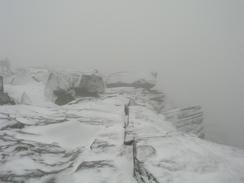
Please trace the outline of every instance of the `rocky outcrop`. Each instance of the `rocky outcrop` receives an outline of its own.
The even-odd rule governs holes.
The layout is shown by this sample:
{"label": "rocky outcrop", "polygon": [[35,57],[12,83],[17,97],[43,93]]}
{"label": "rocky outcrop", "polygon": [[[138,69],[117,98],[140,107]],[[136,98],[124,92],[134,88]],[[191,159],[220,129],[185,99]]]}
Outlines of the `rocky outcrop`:
{"label": "rocky outcrop", "polygon": [[77,97],[96,97],[100,94],[98,93],[103,93],[105,90],[105,85],[102,77],[99,76],[95,74],[86,74],[82,75],[81,80],[77,79],[77,75],[73,75],[72,73],[68,74],[58,73],[50,73],[45,88],[45,94],[47,98],[59,105],[63,105],[68,103],[75,99]]}
{"label": "rocky outcrop", "polygon": [[57,99],[55,101],[56,104],[59,105],[64,105],[74,100],[75,99],[71,92],[66,91],[62,89],[58,89],[60,90],[56,90],[53,92],[56,97],[57,95]]}
{"label": "rocky outcrop", "polygon": [[116,73],[112,74],[107,78],[106,83],[107,87],[111,88],[116,87],[127,87],[144,88],[149,90],[151,89],[156,85],[157,75],[158,74],[153,72],[148,76],[141,76],[136,74],[120,73]]}
{"label": "rocky outcrop", "polygon": [[15,102],[10,98],[8,94],[4,92],[4,87],[3,78],[4,77],[0,76],[0,105],[11,104],[15,104]]}
{"label": "rocky outcrop", "polygon": [[89,75],[87,74],[84,75],[83,74],[79,85],[77,89],[76,90],[76,94],[80,96],[88,95],[89,97],[89,93],[91,95],[96,95],[100,93],[104,93],[105,89],[105,84],[102,77],[98,75],[94,74]]}
{"label": "rocky outcrop", "polygon": [[0,105],[10,104],[11,105],[15,104],[15,102],[11,99],[7,93],[0,93]]}
{"label": "rocky outcrop", "polygon": [[[144,183],[183,182],[192,182],[192,176],[195,182],[209,182],[213,183],[232,182],[239,183],[243,182],[244,152],[233,148],[206,141],[186,133],[180,132],[172,125],[175,119],[177,125],[187,124],[184,120],[189,120],[192,124],[193,119],[197,119],[202,115],[200,107],[193,107],[168,111],[167,117],[160,112],[164,110],[155,111],[155,105],[154,101],[160,105],[166,102],[163,93],[142,88],[126,87],[128,88],[110,88],[98,98],[80,98],[63,107],[52,105],[48,106],[8,106],[0,107],[0,182],[35,182],[56,183],[67,182],[71,183],[86,182],[101,182],[114,183],[119,182],[123,183],[132,182]],[[65,90],[60,89],[53,92],[59,98],[66,95],[69,89]],[[124,110],[124,124],[121,114]],[[124,133],[124,142],[122,146]]]}
{"label": "rocky outcrop", "polygon": [[[74,166],[76,160],[81,152],[79,149],[71,151],[67,151],[58,145],[52,144],[48,144],[25,140],[16,138],[10,135],[0,133],[0,140],[1,144],[0,153],[1,158],[0,162],[1,166],[0,178],[0,182],[12,182],[16,183],[25,182],[33,182],[33,179],[38,180],[45,177],[49,178]],[[13,168],[11,163],[14,161],[20,161],[23,160],[21,166],[17,166]],[[29,162],[24,164],[23,161]],[[17,167],[23,167],[21,168]]]}
{"label": "rocky outcrop", "polygon": [[182,108],[171,110],[167,112],[164,113],[164,116],[165,114],[167,120],[172,122],[177,129],[183,132],[190,133],[194,134],[201,138],[204,138],[205,134],[204,136],[203,117],[203,112],[201,106],[191,106],[193,107]]}
{"label": "rocky outcrop", "polygon": [[57,91],[62,90],[67,91],[71,88],[72,84],[71,82],[70,84],[70,78],[66,75],[60,73],[56,73],[52,72],[54,73],[50,73],[45,87],[45,96],[49,99],[53,101],[55,101],[56,100],[58,96],[55,95],[54,91]]}
{"label": "rocky outcrop", "polygon": [[[144,152],[143,151],[147,149],[141,147],[137,147],[137,142],[135,141],[133,141],[133,156],[134,172],[134,176],[137,182],[140,183],[150,182],[151,183],[159,183],[159,182],[156,177],[145,168],[143,161],[139,161],[141,160],[140,156],[138,159],[138,153],[144,154]],[[156,150],[151,146],[147,146],[149,145],[145,146],[152,151],[151,154],[155,154]]]}

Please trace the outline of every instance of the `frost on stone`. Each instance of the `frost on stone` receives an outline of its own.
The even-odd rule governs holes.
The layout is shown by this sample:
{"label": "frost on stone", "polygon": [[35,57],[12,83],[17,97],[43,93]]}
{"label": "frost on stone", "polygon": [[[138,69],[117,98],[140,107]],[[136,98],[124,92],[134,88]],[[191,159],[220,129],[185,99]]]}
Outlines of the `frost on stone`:
{"label": "frost on stone", "polygon": [[114,73],[107,76],[107,80],[106,81],[107,87],[111,87],[109,88],[116,87],[128,87],[143,88],[148,89],[148,90],[152,88],[156,85],[157,77],[157,73],[153,72],[149,74],[140,74],[136,72],[134,73],[122,72],[118,72],[120,73]]}
{"label": "frost on stone", "polygon": [[[37,68],[31,68],[24,71],[23,77],[16,78],[18,74],[14,73],[10,78],[14,79],[12,83],[7,81],[4,85],[4,91],[16,101],[17,105],[0,105],[0,182],[6,183],[10,182],[17,183],[78,183],[82,182],[89,183],[115,183],[158,182],[187,183],[191,182],[198,183],[206,182],[213,183],[243,183],[244,157],[243,150],[210,142],[199,138],[204,134],[203,123],[203,112],[201,107],[197,106],[181,108],[169,104],[168,99],[164,92],[160,91],[155,87],[151,87],[154,81],[142,76],[127,81],[120,77],[116,80],[117,74],[112,74],[110,79],[101,76],[97,73],[68,72],[53,71]],[[77,88],[85,89],[89,96],[77,95]],[[59,99],[63,100],[57,101],[67,105],[60,106],[53,104]],[[124,105],[129,106],[129,111],[125,117]],[[117,85],[106,87],[106,84],[116,83]],[[129,124],[125,126],[125,121],[129,119]]]}

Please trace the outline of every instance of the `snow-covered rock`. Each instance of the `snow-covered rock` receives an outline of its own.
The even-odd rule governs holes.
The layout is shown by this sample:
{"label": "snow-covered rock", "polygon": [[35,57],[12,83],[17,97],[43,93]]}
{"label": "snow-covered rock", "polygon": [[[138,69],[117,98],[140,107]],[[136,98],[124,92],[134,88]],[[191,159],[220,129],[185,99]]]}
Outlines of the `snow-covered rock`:
{"label": "snow-covered rock", "polygon": [[8,94],[4,92],[4,87],[3,76],[0,76],[0,105],[10,104],[14,104],[14,101],[10,98]]}
{"label": "snow-covered rock", "polygon": [[[104,181],[111,183],[117,182],[136,183],[131,175],[132,169],[132,163],[130,159],[130,150],[122,148],[123,128],[121,124],[121,115],[123,103],[119,101],[120,105],[115,104],[121,99],[120,98],[108,99],[110,100],[97,99],[78,102],[78,103],[61,107],[57,106],[49,107],[18,106],[12,107],[7,106],[0,108],[1,119],[0,124],[4,122],[5,127],[0,130],[0,154],[2,158],[0,165],[0,182],[46,182],[55,181],[59,183],[67,182],[74,183],[84,182],[89,183]],[[5,128],[7,123],[11,123],[21,122],[25,126],[22,128]],[[10,156],[3,156],[6,152]]]}
{"label": "snow-covered rock", "polygon": [[49,76],[49,71],[48,69],[40,68],[31,68],[30,70],[30,74],[35,81],[38,82],[46,83]]}
{"label": "snow-covered rock", "polygon": [[107,87],[129,87],[142,88],[149,89],[153,88],[156,84],[157,77],[157,73],[151,72],[153,73],[147,74],[139,74],[138,72],[132,73],[122,72],[118,72],[120,73],[114,73],[108,76],[107,77],[106,81]]}
{"label": "snow-covered rock", "polygon": [[167,120],[172,122],[176,127],[179,130],[183,132],[190,133],[194,134],[201,138],[204,138],[205,134],[204,133],[203,116],[203,112],[201,106],[193,106],[191,107],[183,108],[179,108],[171,110],[164,112],[164,116],[165,115]]}
{"label": "snow-covered rock", "polygon": [[41,106],[45,106],[50,104],[51,102],[48,100],[46,98],[44,94],[44,84],[42,83],[36,82],[32,82],[27,84],[21,85],[15,85],[9,84],[5,85],[5,90],[8,94],[15,102],[17,104],[29,104]]}
{"label": "snow-covered rock", "polygon": [[[244,179],[244,151],[234,148],[205,141],[195,137],[184,134],[179,134],[171,135],[170,134],[163,137],[155,137],[138,140],[136,145],[137,149],[137,160],[142,163],[138,165],[142,169],[155,178],[157,182],[162,183],[166,182],[179,183],[187,183],[191,182],[198,183],[208,182],[209,183],[243,183]],[[148,147],[155,150],[155,152],[146,152],[144,147]],[[144,153],[148,154],[146,157]]]}
{"label": "snow-covered rock", "polygon": [[83,74],[79,85],[78,88],[81,90],[83,90],[89,93],[104,93],[105,89],[105,84],[102,77],[98,75],[94,74],[89,74],[91,75],[85,74]]}
{"label": "snow-covered rock", "polygon": [[[36,80],[19,85],[7,84],[5,88],[9,95],[14,97],[19,103],[13,106],[8,105],[0,107],[0,182],[49,183],[53,182],[58,183],[98,183],[102,182],[113,183],[160,182],[183,183],[187,182],[201,183],[205,182],[214,183],[244,183],[244,151],[242,150],[209,142],[191,134],[195,128],[189,131],[182,129],[180,125],[193,126],[185,122],[193,123],[194,119],[202,120],[202,110],[198,107],[172,110],[166,114],[165,94],[157,91],[134,87],[125,87],[107,88],[98,98],[92,97],[81,97],[63,106],[48,105],[44,93],[44,88],[55,92],[59,87],[67,91],[71,88],[80,86],[76,79],[72,80],[72,74],[64,75],[55,74],[49,78],[48,84],[44,85],[44,79]],[[124,105],[129,103],[129,124],[127,129],[124,128]],[[135,147],[123,145],[126,131],[128,139]],[[25,105],[20,103],[30,104]]]}
{"label": "snow-covered rock", "polygon": [[29,71],[28,69],[17,69],[17,70],[14,75],[13,75],[9,78],[8,79],[10,84],[15,85],[23,85],[37,82],[32,78],[32,76]]}
{"label": "snow-covered rock", "polygon": [[105,85],[102,77],[95,74],[83,74],[80,80],[76,73],[69,73],[53,72],[49,75],[45,88],[45,96],[52,101],[59,105],[63,105],[75,99],[76,96],[95,96],[105,91]]}
{"label": "snow-covered rock", "polygon": [[0,105],[11,104],[15,104],[15,102],[11,99],[7,93],[0,93]]}
{"label": "snow-covered rock", "polygon": [[45,86],[45,96],[52,101],[55,101],[57,98],[57,96],[55,96],[54,91],[62,90],[67,91],[73,86],[72,82],[72,78],[68,75],[61,73],[57,73],[52,72],[49,76],[47,82]]}

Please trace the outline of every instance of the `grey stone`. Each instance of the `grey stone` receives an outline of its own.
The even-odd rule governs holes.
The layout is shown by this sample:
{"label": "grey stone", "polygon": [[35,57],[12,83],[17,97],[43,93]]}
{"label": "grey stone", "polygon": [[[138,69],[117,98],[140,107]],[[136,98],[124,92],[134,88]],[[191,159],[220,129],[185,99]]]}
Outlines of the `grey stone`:
{"label": "grey stone", "polygon": [[3,80],[3,76],[0,76],[0,93],[3,93],[4,91]]}
{"label": "grey stone", "polygon": [[103,93],[105,90],[105,85],[102,77],[95,74],[91,74],[93,75],[82,75],[82,78],[80,82],[79,87],[80,91],[82,91],[93,94]]}

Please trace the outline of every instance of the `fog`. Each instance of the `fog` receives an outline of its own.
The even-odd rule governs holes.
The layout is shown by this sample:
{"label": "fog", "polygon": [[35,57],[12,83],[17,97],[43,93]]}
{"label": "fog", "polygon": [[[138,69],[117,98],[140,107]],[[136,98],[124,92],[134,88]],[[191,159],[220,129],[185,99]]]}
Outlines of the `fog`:
{"label": "fog", "polygon": [[73,68],[83,70],[96,68],[103,72],[110,72],[128,70],[137,72],[146,71],[157,71],[159,75],[159,87],[168,94],[174,104],[182,106],[199,104],[203,106],[205,113],[205,119],[207,138],[222,143],[244,148],[244,115],[244,106],[243,102],[244,94],[244,75],[243,71],[244,65],[244,0],[187,0],[183,1],[169,0],[156,0],[152,1],[144,0],[128,0],[118,1],[114,0],[92,1],[70,0],[0,0],[0,58],[8,57],[14,66],[47,66]]}

